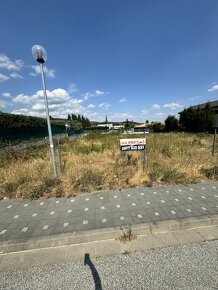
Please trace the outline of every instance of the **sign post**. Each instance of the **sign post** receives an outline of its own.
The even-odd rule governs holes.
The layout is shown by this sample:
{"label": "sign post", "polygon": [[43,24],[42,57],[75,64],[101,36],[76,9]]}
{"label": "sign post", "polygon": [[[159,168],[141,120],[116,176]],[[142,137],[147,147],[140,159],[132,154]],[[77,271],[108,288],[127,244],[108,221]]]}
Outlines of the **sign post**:
{"label": "sign post", "polygon": [[217,130],[215,127],[214,132],[213,145],[212,155],[214,158],[216,146],[216,134]]}
{"label": "sign post", "polygon": [[[146,147],[145,145],[144,154],[144,158],[143,171],[145,170],[145,167],[147,167],[147,163],[146,154]],[[144,134],[145,136],[145,131]],[[146,139],[145,138],[145,140],[146,140]]]}
{"label": "sign post", "polygon": [[122,152],[127,151],[142,151],[144,153],[143,156],[143,172],[146,165],[146,138],[129,138],[127,139],[120,139],[120,149]]}

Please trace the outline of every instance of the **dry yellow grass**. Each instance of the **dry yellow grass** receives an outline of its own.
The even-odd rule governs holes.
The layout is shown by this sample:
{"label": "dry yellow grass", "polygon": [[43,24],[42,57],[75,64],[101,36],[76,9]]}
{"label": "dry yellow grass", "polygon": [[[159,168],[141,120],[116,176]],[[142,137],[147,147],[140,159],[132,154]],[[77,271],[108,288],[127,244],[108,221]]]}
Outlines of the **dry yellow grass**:
{"label": "dry yellow grass", "polygon": [[[142,152],[120,152],[119,145],[119,139],[125,136],[116,134],[102,135],[91,135],[64,142],[61,146],[62,156],[64,167],[64,174],[59,173],[59,178],[55,180],[51,176],[51,167],[50,154],[48,146],[44,146],[36,149],[27,149],[23,150],[18,153],[12,153],[5,156],[1,156],[0,179],[0,196],[37,198],[41,196],[67,196],[84,191],[88,192],[96,190],[107,189],[122,188],[142,184],[146,184],[151,186],[153,182],[178,183],[185,183],[194,182],[206,177],[217,178],[217,173],[213,174],[212,168],[216,168],[217,164],[217,152],[214,159],[211,155],[212,143],[213,135],[205,134],[165,133],[159,134],[151,134],[147,136],[147,167],[143,172],[143,156]],[[141,136],[128,136],[131,137],[143,137]]]}

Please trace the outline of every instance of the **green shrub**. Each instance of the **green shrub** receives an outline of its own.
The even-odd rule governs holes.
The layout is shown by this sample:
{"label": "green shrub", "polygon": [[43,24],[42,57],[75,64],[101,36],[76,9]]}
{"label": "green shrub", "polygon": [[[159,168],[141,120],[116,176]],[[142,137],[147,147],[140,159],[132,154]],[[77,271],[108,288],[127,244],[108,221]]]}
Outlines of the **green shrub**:
{"label": "green shrub", "polygon": [[208,178],[213,178],[217,180],[218,180],[218,166],[214,166],[214,167],[203,169],[202,168],[202,173]]}
{"label": "green shrub", "polygon": [[151,182],[155,182],[158,178],[159,177],[159,173],[157,172],[150,172],[148,175],[149,178]]}
{"label": "green shrub", "polygon": [[[61,189],[61,183],[60,179],[51,177],[45,177],[42,183],[33,188],[31,192],[30,193],[30,198],[33,199],[37,199],[39,198],[49,191],[50,191],[54,188],[57,187],[55,191],[54,192],[54,196],[58,197],[63,196],[63,192]],[[55,193],[56,191],[56,195]]]}
{"label": "green shrub", "polygon": [[18,189],[18,184],[15,182],[8,182],[4,184],[3,185],[3,189],[5,193],[6,194],[10,194],[10,195],[16,192],[17,187]]}
{"label": "green shrub", "polygon": [[87,191],[90,187],[94,189],[100,190],[101,189],[105,179],[102,172],[96,171],[94,171],[90,169],[86,169],[82,174],[82,175],[76,182],[76,187],[81,190],[83,191]]}
{"label": "green shrub", "polygon": [[165,171],[161,179],[163,181],[169,183],[178,183],[183,181],[184,175],[184,174],[176,172],[175,170],[168,170],[166,171]]}

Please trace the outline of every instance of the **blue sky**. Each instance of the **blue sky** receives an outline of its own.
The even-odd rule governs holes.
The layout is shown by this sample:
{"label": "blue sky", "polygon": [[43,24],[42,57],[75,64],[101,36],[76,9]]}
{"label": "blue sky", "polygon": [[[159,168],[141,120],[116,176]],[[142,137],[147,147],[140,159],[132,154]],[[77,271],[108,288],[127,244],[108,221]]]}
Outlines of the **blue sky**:
{"label": "blue sky", "polygon": [[46,48],[48,55],[45,69],[50,109],[50,114],[55,117],[67,117],[68,113],[82,114],[93,120],[104,121],[107,114],[109,121],[121,121],[126,119],[138,121],[164,120],[169,114],[175,115],[186,106],[218,99],[218,0],[212,0],[98,0],[40,0],[36,1],[24,0],[1,0],[0,19],[1,34],[0,55],[0,111],[39,116],[45,116],[43,97],[41,90],[42,86],[38,68],[31,54],[31,49],[34,44],[40,44]]}

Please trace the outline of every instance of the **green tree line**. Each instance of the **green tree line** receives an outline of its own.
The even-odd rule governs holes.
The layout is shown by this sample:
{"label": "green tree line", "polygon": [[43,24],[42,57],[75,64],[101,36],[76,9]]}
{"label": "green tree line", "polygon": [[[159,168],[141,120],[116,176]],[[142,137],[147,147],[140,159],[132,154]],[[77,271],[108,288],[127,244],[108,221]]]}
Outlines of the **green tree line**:
{"label": "green tree line", "polygon": [[211,131],[212,128],[214,123],[215,117],[215,113],[211,108],[209,103],[207,103],[205,107],[206,108],[201,109],[199,105],[197,109],[193,109],[192,107],[186,108],[180,113],[179,121],[175,116],[170,115],[166,118],[164,130],[169,132],[170,131],[174,131],[178,130],[190,132],[202,132]]}
{"label": "green tree line", "polygon": [[[72,115],[68,114],[68,121],[74,121],[75,124],[81,123],[81,126],[83,129],[87,128],[91,126],[90,120],[87,117],[86,119],[83,115],[77,114],[79,115],[71,114]],[[77,121],[76,123],[75,120],[76,121]]]}
{"label": "green tree line", "polygon": [[11,128],[30,127],[45,127],[46,125],[46,121],[45,119],[36,117],[19,115],[12,114],[0,112],[0,128]]}
{"label": "green tree line", "polygon": [[[47,126],[47,122],[45,118],[36,117],[30,116],[18,115],[7,113],[0,112],[0,128],[13,128],[32,127],[34,128],[39,127],[45,127]],[[50,116],[51,123],[52,125],[61,126],[65,126],[66,123],[68,123],[72,129],[78,130],[84,128],[90,127],[90,120],[82,115],[83,116],[71,114],[73,115],[68,115],[68,119],[67,120],[63,119],[57,119],[53,118]]]}

